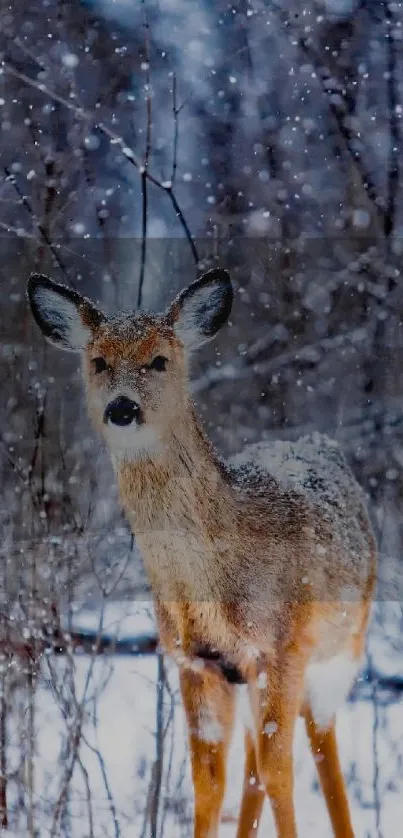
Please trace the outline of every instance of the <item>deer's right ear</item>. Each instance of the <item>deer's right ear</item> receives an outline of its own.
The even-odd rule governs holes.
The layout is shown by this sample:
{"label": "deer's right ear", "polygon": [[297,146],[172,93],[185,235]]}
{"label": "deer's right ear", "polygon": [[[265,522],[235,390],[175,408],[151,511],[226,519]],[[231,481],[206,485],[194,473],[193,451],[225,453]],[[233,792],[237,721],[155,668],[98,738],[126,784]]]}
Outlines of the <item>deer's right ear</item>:
{"label": "deer's right ear", "polygon": [[105,320],[105,316],[97,310],[91,301],[66,286],[56,282],[41,274],[32,274],[28,282],[27,293],[33,316],[45,337],[52,343],[59,347],[70,351],[79,352],[85,348],[92,335],[93,330]]}

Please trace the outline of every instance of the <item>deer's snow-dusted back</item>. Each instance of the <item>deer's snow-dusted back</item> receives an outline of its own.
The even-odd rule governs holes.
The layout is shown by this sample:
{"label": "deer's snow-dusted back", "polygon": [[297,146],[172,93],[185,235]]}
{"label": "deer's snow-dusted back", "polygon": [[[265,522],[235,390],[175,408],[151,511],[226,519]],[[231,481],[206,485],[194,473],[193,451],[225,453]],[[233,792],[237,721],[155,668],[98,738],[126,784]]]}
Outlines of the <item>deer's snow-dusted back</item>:
{"label": "deer's snow-dusted back", "polygon": [[237,838],[256,835],[265,790],[272,803],[278,838],[297,837],[293,800],[292,745],[296,716],[303,714],[336,838],[352,838],[353,834],[344,784],[338,760],[334,723],[336,710],[348,693],[361,659],[375,577],[376,548],[361,492],[336,445],[320,434],[292,443],[251,446],[226,465],[219,460],[203,432],[189,395],[188,354],[213,336],[229,317],[233,291],[226,271],[214,269],[186,289],[163,315],[133,314],[107,319],[92,302],[41,275],[32,275],[27,291],[34,316],[45,336],[57,346],[81,353],[89,414],[106,443],[115,466],[121,499],[145,561],[154,595],[161,642],[180,667],[182,696],[188,720],[195,798],[195,838],[217,838],[225,784],[226,763],[238,692],[247,693],[248,717],[244,789]]}

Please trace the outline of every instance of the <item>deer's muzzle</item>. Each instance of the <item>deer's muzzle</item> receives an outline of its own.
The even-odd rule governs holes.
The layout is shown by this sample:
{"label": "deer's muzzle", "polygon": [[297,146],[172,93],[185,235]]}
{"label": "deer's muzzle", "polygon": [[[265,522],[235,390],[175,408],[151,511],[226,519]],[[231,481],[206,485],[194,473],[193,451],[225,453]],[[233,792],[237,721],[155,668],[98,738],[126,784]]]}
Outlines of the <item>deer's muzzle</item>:
{"label": "deer's muzzle", "polygon": [[140,406],[136,402],[125,396],[119,396],[107,405],[104,414],[104,423],[106,424],[110,423],[122,427],[130,425],[134,420],[137,424],[141,424],[142,419]]}

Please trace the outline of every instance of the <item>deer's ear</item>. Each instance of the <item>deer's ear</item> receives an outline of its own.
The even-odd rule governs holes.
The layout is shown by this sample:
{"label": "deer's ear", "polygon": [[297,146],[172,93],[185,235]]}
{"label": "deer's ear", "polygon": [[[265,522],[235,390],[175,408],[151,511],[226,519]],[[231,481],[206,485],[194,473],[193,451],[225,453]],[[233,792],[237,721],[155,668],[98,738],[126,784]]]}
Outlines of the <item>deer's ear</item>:
{"label": "deer's ear", "polygon": [[91,337],[94,330],[105,320],[105,316],[97,310],[91,301],[66,286],[58,283],[41,274],[32,274],[28,282],[27,293],[33,316],[45,337],[52,343],[61,348],[71,351],[78,352],[84,349]]}
{"label": "deer's ear", "polygon": [[215,268],[205,274],[189,286],[176,298],[168,312],[168,317],[178,338],[188,350],[192,350],[214,337],[217,332],[225,323],[230,313],[233,299],[233,289],[229,275],[226,270]]}

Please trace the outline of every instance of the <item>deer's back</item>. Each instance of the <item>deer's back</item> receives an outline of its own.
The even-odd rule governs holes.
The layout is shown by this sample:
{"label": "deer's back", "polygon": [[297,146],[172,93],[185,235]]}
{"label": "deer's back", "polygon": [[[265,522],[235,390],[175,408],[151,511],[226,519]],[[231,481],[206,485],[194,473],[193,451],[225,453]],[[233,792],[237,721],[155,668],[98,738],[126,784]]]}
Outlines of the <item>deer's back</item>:
{"label": "deer's back", "polygon": [[[367,513],[364,493],[355,478],[336,442],[321,434],[315,433],[295,442],[281,441],[270,443],[262,442],[250,446],[230,460],[229,464],[235,479],[250,497],[250,509],[255,505],[259,512],[266,505],[273,533],[273,517],[277,518],[278,541],[283,539],[279,549],[286,549],[287,537],[287,518],[299,522],[290,539],[290,558],[292,553],[299,568],[306,568],[313,583],[318,585],[317,594],[326,595],[326,585],[329,596],[340,596],[343,587],[351,586],[352,596],[365,587],[366,581],[372,572],[375,555],[375,541]],[[293,567],[290,572],[295,576],[297,569]]]}
{"label": "deer's back", "polygon": [[362,501],[363,494],[337,443],[325,435],[316,432],[311,435],[302,437],[295,441],[285,441],[261,442],[247,446],[244,450],[229,460],[229,465],[236,470],[238,477],[245,485],[265,476],[270,476],[284,489],[297,491],[310,502],[323,504],[325,506],[344,505],[348,497]]}

